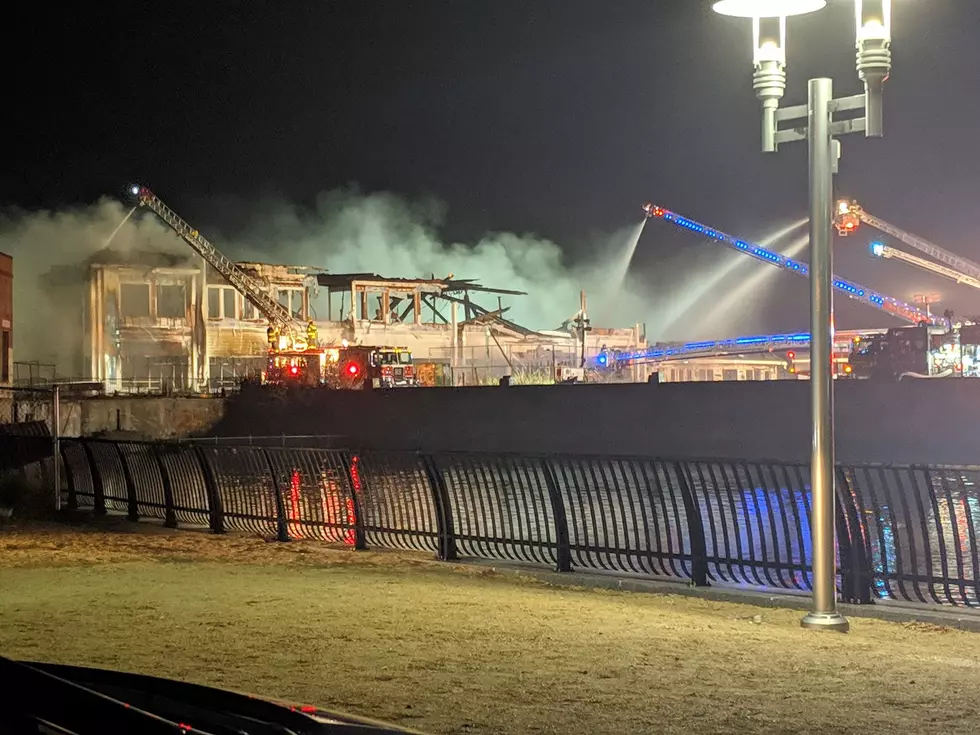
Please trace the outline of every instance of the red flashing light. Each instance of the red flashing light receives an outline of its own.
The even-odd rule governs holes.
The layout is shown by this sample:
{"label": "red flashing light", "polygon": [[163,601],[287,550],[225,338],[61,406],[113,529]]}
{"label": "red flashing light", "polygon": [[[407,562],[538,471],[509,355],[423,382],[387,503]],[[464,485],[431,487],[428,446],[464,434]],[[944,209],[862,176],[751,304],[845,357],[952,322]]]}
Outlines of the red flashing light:
{"label": "red flashing light", "polygon": [[788,351],[786,354],[787,359],[792,360],[794,360],[796,356],[796,353],[792,351]]}
{"label": "red flashing light", "polygon": [[294,366],[290,366],[289,370],[290,374],[294,376],[298,374],[299,370],[298,366],[292,365]]}
{"label": "red flashing light", "polygon": [[355,363],[350,363],[347,367],[347,373],[351,376],[356,376],[359,372],[359,366]]}

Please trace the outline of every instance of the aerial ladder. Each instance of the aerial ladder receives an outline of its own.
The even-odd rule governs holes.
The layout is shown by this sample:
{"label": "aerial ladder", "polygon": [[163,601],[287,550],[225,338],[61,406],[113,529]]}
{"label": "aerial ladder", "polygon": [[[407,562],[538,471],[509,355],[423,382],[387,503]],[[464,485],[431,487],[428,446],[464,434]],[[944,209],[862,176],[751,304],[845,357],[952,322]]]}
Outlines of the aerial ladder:
{"label": "aerial ladder", "polygon": [[[660,219],[677,227],[689,230],[714,241],[723,243],[737,251],[773,266],[779,267],[801,276],[808,277],[809,272],[808,265],[744,240],[737,238],[659,206],[648,204],[643,207],[648,218]],[[908,323],[915,324],[925,323],[940,326],[943,320],[904,302],[834,275],[833,280],[833,287],[839,293],[889,314]]]}
{"label": "aerial ladder", "polygon": [[871,244],[871,250],[873,255],[881,258],[898,260],[942,276],[959,283],[975,288],[980,290],[980,278],[972,277],[953,268],[936,263],[888,246],[876,241]]}
{"label": "aerial ladder", "polygon": [[780,350],[791,350],[809,347],[810,333],[795,333],[740,337],[731,339],[682,343],[658,344],[646,349],[634,352],[614,352],[613,359],[615,363],[665,362],[671,360],[765,353],[770,353]]}
{"label": "aerial ladder", "polygon": [[[615,351],[612,356],[614,364],[624,363],[626,364],[651,362],[656,363],[699,358],[741,356],[752,354],[771,354],[781,352],[792,354],[799,349],[808,350],[810,346],[810,333],[785,333],[777,334],[739,337],[728,339],[680,343],[660,343],[645,349],[633,352]],[[835,331],[835,344],[851,344],[853,340],[858,342],[871,336],[886,333],[887,329],[869,329],[865,330]]]}
{"label": "aerial ladder", "polygon": [[152,211],[232,286],[269,322],[269,326],[278,336],[277,349],[289,349],[299,352],[317,348],[318,344],[310,344],[307,338],[307,327],[294,317],[290,310],[273,298],[269,292],[242,268],[223,254],[194,228],[188,224],[146,187],[133,185],[130,191],[138,200],[138,205]]}
{"label": "aerial ladder", "polygon": [[893,225],[869,213],[855,201],[841,200],[837,205],[835,220],[835,225],[840,235],[845,236],[851,234],[857,229],[858,223],[865,223],[886,234],[891,236],[946,266],[945,272],[927,261],[895,255],[898,251],[891,250],[892,255],[888,256],[883,251],[880,255],[884,257],[894,257],[924,268],[962,283],[976,287],[980,284],[980,265],[964,257],[955,254],[931,242]]}

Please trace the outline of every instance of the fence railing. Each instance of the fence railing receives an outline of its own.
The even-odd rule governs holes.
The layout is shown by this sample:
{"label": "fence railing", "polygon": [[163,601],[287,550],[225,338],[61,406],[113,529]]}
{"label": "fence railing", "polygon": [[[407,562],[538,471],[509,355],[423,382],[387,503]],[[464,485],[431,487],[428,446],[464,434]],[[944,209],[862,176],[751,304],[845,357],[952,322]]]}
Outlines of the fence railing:
{"label": "fence railing", "polygon": [[[95,513],[124,512],[133,520],[153,517],[172,527],[182,524],[209,526],[212,531],[241,530],[285,540],[315,539],[354,546],[430,551],[447,560],[467,557],[551,566],[558,571],[587,570],[683,580],[698,586],[721,584],[806,592],[811,589],[809,470],[805,465],[755,461],[677,461],[638,457],[535,456],[340,450],[319,448],[124,442],[90,439],[63,439],[64,502],[69,508],[90,507]],[[972,607],[979,606],[980,467],[874,466],[840,466],[837,471],[838,589],[843,600],[862,604],[887,599]]]}

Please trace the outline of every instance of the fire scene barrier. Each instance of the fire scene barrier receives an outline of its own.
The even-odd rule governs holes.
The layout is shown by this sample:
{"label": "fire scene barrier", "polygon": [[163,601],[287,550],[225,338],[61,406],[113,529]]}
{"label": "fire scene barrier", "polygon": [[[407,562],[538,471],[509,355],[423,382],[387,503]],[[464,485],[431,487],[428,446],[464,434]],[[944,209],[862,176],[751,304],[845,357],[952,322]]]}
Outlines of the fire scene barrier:
{"label": "fire scene barrier", "polygon": [[[754,461],[673,461],[655,458],[388,452],[279,447],[217,446],[74,439],[62,441],[65,507],[126,514],[131,519],[155,519],[169,525],[209,526],[214,532],[244,531],[282,540],[311,539],[359,548],[374,547],[435,552],[441,559],[474,558],[536,564],[562,571],[597,571],[682,580],[697,586],[734,585],[805,592],[811,589],[809,472],[805,465]],[[979,608],[980,467],[878,466],[838,467],[838,584],[842,600],[855,603],[896,600]]]}

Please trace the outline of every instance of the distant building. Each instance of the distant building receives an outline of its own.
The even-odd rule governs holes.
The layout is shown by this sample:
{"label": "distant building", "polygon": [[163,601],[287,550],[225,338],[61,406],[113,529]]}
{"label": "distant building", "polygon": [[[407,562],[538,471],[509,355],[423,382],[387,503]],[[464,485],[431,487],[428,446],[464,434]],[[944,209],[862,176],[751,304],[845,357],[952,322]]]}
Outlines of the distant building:
{"label": "distant building", "polygon": [[13,257],[0,252],[0,385],[10,385],[13,380],[13,333],[12,329],[13,317]]}
{"label": "distant building", "polygon": [[704,382],[727,381],[762,381],[784,379],[797,379],[798,375],[787,373],[786,360],[773,356],[723,356],[670,361],[662,363],[658,366],[661,382]]}
{"label": "distant building", "polygon": [[[196,256],[103,250],[79,266],[53,268],[46,276],[46,292],[55,303],[82,309],[65,317],[79,320],[72,330],[70,364],[56,366],[59,374],[101,381],[108,391],[173,390],[207,391],[235,385],[244,377],[256,374],[267,367],[267,322],[239,292]],[[302,322],[313,319],[322,345],[398,346],[410,349],[431,382],[460,385],[493,383],[507,373],[517,382],[549,382],[557,365],[580,365],[582,340],[569,330],[543,332],[527,329],[506,319],[507,308],[498,301],[505,296],[525,296],[519,292],[484,287],[472,280],[385,278],[374,274],[330,274],[318,268],[244,262],[238,264]],[[607,349],[635,350],[647,346],[640,325],[627,329],[596,329],[586,333],[586,357],[594,357],[604,345]],[[475,302],[480,295],[496,295],[497,308],[491,311]]]}

